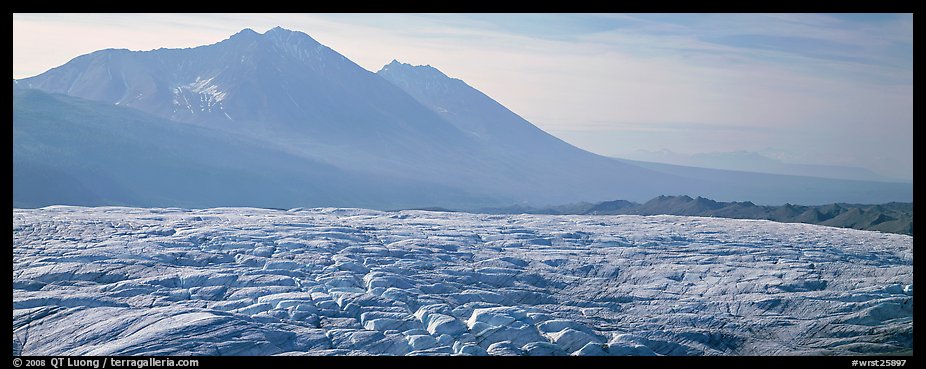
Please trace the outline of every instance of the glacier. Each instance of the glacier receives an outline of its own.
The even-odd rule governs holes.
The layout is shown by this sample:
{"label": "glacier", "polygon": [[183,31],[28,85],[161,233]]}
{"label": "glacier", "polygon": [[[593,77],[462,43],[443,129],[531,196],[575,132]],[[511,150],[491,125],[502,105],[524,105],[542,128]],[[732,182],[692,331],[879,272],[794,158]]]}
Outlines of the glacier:
{"label": "glacier", "polygon": [[37,209],[13,209],[13,352],[25,355],[839,355],[912,353],[913,240],[911,236],[800,224],[679,216],[495,215],[405,210],[389,212],[350,208],[289,209],[227,208],[199,209],[53,206]]}

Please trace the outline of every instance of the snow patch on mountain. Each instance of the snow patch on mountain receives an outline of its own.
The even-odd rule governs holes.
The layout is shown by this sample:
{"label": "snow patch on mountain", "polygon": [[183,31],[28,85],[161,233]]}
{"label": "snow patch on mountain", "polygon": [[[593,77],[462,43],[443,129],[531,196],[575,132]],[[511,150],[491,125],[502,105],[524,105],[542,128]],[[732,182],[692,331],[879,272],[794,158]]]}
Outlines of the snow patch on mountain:
{"label": "snow patch on mountain", "polygon": [[228,93],[220,88],[214,81],[216,77],[204,78],[197,76],[193,82],[177,86],[173,91],[174,95],[172,102],[174,106],[173,115],[177,116],[178,111],[188,111],[193,115],[200,113],[222,112],[227,117],[231,120],[221,103],[226,99]]}
{"label": "snow patch on mountain", "polygon": [[218,86],[212,83],[215,77],[207,79],[202,79],[201,77],[197,77],[197,79],[192,83],[186,86],[190,91],[207,96],[210,102],[219,103],[225,98],[226,92],[220,90]]}

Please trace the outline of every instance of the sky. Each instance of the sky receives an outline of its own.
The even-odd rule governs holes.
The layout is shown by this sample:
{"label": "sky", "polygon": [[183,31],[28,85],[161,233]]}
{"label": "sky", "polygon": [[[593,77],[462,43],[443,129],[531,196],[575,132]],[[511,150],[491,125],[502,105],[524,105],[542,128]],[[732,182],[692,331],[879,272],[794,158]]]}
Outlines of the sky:
{"label": "sky", "polygon": [[94,50],[109,48],[140,50],[189,47],[216,43],[247,27],[261,33],[275,26],[302,31],[373,73],[394,59],[416,65],[430,65],[473,86],[542,129],[577,146],[602,155],[631,158],[643,151],[669,150],[681,154],[751,151],[792,163],[856,166],[893,178],[911,179],[913,170],[913,14],[262,14],[13,14],[13,79],[33,76]]}

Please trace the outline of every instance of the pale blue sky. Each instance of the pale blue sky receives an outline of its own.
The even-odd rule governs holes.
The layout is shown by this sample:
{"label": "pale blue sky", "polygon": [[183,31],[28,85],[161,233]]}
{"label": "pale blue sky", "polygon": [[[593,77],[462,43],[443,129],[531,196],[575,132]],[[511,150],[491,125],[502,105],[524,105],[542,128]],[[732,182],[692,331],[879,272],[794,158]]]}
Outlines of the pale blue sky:
{"label": "pale blue sky", "polygon": [[85,53],[104,48],[146,50],[163,47],[188,47],[217,42],[246,27],[262,32],[277,25],[302,31],[373,72],[393,59],[414,64],[429,64],[472,85],[540,127],[576,145],[604,155],[625,156],[636,150],[667,149],[682,153],[720,152],[741,150],[775,152],[780,158],[799,163],[861,166],[891,177],[912,178],[913,15],[907,14],[353,14],[13,14],[13,78],[33,76]]}

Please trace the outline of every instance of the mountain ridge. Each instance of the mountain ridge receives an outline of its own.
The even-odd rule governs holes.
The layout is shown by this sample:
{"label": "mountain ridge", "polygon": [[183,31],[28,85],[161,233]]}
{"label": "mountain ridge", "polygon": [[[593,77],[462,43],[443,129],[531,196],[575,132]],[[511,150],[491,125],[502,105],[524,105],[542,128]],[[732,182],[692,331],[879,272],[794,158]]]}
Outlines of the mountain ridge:
{"label": "mountain ridge", "polygon": [[910,183],[912,179],[895,178],[878,174],[868,169],[851,166],[808,164],[794,163],[771,157],[762,153],[742,150],[727,152],[714,152],[700,153],[688,155],[675,152],[665,149],[655,151],[637,150],[626,155],[622,159],[628,160],[715,169],[745,171],[774,174],[808,176],[839,179],[902,183]]}

